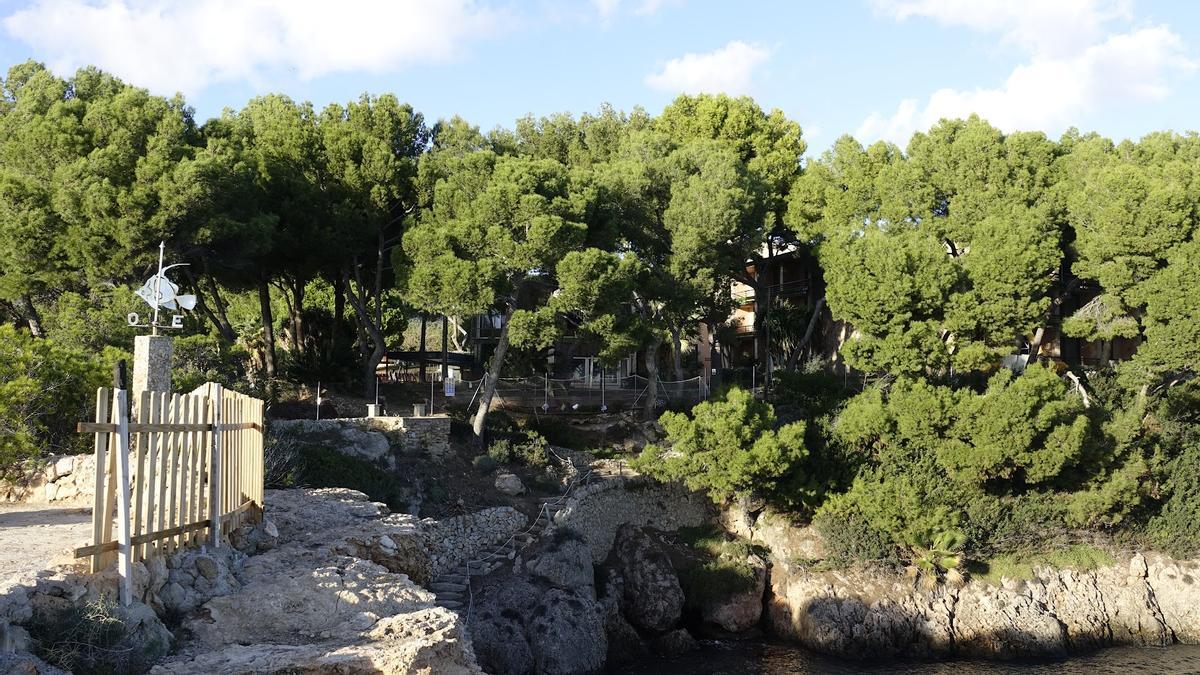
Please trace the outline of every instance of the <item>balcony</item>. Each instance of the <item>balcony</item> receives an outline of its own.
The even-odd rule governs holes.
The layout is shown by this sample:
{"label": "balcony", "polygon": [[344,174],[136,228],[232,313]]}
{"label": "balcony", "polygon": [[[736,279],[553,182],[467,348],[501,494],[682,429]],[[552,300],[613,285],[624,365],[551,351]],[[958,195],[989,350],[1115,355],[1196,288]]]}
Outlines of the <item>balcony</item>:
{"label": "balcony", "polygon": [[[806,297],[808,293],[808,282],[804,280],[797,280],[768,286],[768,290],[771,296],[777,299],[783,298]],[[753,289],[746,286],[742,286],[733,291],[731,295],[733,300],[740,306],[753,305],[755,300],[755,293]]]}

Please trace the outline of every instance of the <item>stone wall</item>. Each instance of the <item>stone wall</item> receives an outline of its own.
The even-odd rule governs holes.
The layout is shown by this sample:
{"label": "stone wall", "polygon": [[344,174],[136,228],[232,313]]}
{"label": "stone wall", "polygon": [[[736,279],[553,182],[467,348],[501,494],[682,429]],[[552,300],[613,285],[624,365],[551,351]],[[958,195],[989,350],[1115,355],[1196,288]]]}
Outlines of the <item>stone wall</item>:
{"label": "stone wall", "polygon": [[554,526],[573,529],[584,538],[595,562],[601,562],[611,549],[615,535],[621,525],[647,526],[666,531],[701,525],[708,520],[710,503],[703,495],[690,492],[678,485],[660,483],[645,477],[620,478],[614,477],[580,487],[568,500],[564,508],[554,516]]}
{"label": "stone wall", "polygon": [[92,505],[94,492],[95,472],[95,460],[92,454],[62,455],[29,461],[11,471],[14,475],[11,480],[0,480],[0,501],[37,504],[48,504],[67,507]]}
{"label": "stone wall", "polygon": [[527,516],[511,507],[504,506],[490,508],[474,513],[438,520],[426,519],[421,522],[426,537],[427,545],[431,555],[434,576],[455,568],[490,546],[504,541],[526,526]]}
{"label": "stone wall", "polygon": [[440,462],[450,454],[450,417],[442,415],[424,417],[339,418],[320,420],[272,420],[268,429],[273,433],[297,437],[307,442],[322,442],[342,453],[394,468],[396,456],[425,457]]}

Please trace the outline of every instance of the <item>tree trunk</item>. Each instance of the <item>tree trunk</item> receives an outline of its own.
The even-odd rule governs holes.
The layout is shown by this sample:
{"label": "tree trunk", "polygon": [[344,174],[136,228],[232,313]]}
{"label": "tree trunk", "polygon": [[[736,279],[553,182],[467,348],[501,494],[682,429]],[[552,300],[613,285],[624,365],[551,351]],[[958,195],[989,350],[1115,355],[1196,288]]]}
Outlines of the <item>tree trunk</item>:
{"label": "tree trunk", "polygon": [[673,342],[672,349],[673,367],[676,381],[683,381],[683,374],[681,354],[681,329],[674,327],[670,330]]}
{"label": "tree trunk", "polygon": [[29,294],[22,294],[21,301],[25,315],[26,321],[32,335],[39,338],[46,337],[42,324],[40,316]]}
{"label": "tree trunk", "polygon": [[363,355],[363,395],[369,399],[374,399],[378,367],[386,353],[386,345],[379,325],[372,321],[366,306],[366,293],[362,291],[362,286],[357,293],[349,280],[347,271],[344,281],[345,296],[350,302],[357,318],[356,322],[359,330],[361,344],[360,348]]}
{"label": "tree trunk", "polygon": [[267,278],[264,276],[259,279],[258,291],[260,307],[264,330],[264,360],[268,378],[273,380],[276,376],[277,368],[275,342],[269,285]]}
{"label": "tree trunk", "polygon": [[515,309],[516,304],[514,299],[506,309],[499,338],[480,392],[480,402],[473,421],[473,430],[476,442],[482,445],[486,419],[495,393],[509,343],[508,335],[510,319]]}
{"label": "tree trunk", "polygon": [[1045,331],[1044,327],[1038,327],[1030,343],[1029,352],[1025,360],[1024,368],[1027,368],[1031,363],[1036,362],[1044,336]]}
{"label": "tree trunk", "polygon": [[292,315],[291,319],[292,323],[294,339],[297,347],[300,351],[304,351],[306,346],[304,321],[303,320],[303,312],[305,292],[305,284],[300,278],[292,281],[292,292],[293,298]]}
{"label": "tree trunk", "polygon": [[441,359],[441,373],[442,381],[445,382],[448,377],[448,317],[443,314],[442,321]]}
{"label": "tree trunk", "polygon": [[420,320],[420,335],[419,358],[419,382],[426,382],[426,359],[427,316],[422,314]]}
{"label": "tree trunk", "polygon": [[656,419],[656,408],[658,392],[658,357],[659,343],[656,341],[647,346],[645,356],[645,364],[647,371],[648,384],[645,392],[646,396],[644,403],[644,416],[647,421]]}
{"label": "tree trunk", "polygon": [[788,368],[789,372],[795,372],[799,358],[805,350],[810,342],[815,331],[816,325],[818,324],[825,301],[825,297],[821,297],[817,301],[814,306],[805,332],[789,359]]}
{"label": "tree trunk", "polygon": [[333,284],[334,298],[334,332],[332,338],[333,350],[335,354],[339,353],[345,347],[343,337],[342,328],[345,318],[345,307],[346,303],[345,292],[345,278],[339,273],[334,280]]}

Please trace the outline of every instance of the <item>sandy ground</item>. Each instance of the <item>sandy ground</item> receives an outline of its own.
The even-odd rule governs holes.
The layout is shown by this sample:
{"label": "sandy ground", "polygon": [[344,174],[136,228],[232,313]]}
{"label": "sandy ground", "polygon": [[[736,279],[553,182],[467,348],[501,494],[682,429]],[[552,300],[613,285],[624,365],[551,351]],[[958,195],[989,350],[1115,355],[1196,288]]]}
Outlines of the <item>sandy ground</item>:
{"label": "sandy ground", "polygon": [[69,562],[73,559],[69,549],[88,543],[91,531],[91,509],[50,507],[45,505],[20,505],[0,504],[0,582],[18,573],[38,571],[57,563]]}

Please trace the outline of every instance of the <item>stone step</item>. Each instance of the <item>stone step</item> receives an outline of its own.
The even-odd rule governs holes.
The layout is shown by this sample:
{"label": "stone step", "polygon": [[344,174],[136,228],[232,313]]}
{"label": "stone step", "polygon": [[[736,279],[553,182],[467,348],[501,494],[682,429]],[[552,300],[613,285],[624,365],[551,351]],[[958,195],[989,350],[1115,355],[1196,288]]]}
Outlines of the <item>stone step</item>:
{"label": "stone step", "polygon": [[435,597],[439,602],[447,600],[462,600],[463,594],[455,592],[443,592],[435,594]]}
{"label": "stone step", "polygon": [[463,606],[462,602],[450,600],[445,601],[439,601],[439,605],[444,608],[451,609],[455,609],[460,608]]}
{"label": "stone step", "polygon": [[429,589],[435,592],[460,592],[466,589],[466,583],[458,583],[438,581],[430,584]]}

